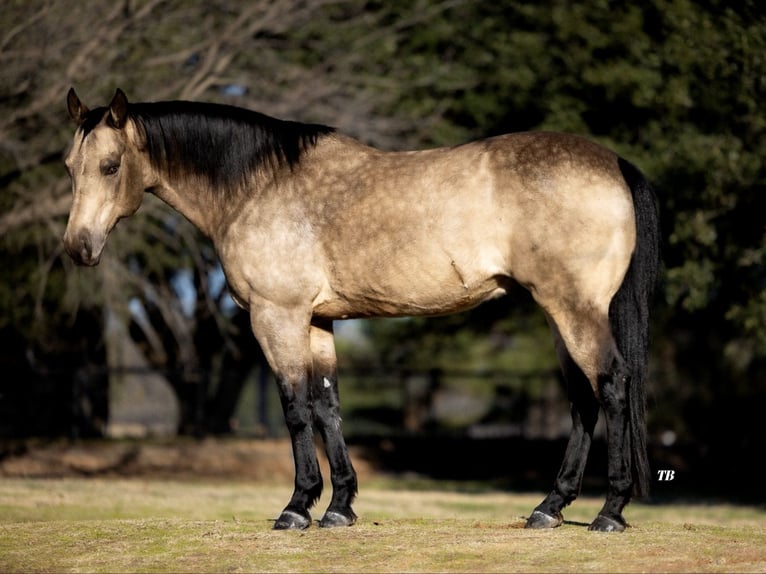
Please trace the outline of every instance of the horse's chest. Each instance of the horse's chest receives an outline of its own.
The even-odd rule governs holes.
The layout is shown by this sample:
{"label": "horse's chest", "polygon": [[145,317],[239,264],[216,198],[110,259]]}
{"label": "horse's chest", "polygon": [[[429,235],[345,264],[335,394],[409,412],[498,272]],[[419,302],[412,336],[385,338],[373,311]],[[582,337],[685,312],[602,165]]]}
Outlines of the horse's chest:
{"label": "horse's chest", "polygon": [[288,234],[275,232],[269,233],[252,225],[232,229],[223,240],[215,244],[232,297],[239,306],[248,309],[255,300],[262,301],[266,300],[287,306],[302,303],[311,298],[311,292],[318,289],[316,258],[310,239],[299,233]]}

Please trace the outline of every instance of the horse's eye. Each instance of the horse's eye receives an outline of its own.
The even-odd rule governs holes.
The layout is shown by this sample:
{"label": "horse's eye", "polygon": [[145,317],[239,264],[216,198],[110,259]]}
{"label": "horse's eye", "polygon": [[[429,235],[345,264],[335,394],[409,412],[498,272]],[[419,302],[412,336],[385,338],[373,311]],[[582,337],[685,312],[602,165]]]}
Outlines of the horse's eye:
{"label": "horse's eye", "polygon": [[103,165],[101,169],[103,175],[108,176],[115,175],[119,170],[120,166],[120,162],[110,162]]}

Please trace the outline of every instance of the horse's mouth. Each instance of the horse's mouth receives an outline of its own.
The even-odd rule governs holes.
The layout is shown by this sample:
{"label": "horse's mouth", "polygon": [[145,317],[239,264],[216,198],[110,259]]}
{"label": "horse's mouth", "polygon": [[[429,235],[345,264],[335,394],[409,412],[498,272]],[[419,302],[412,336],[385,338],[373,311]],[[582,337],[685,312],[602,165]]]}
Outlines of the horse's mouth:
{"label": "horse's mouth", "polygon": [[94,258],[90,258],[86,259],[81,257],[73,257],[74,262],[79,266],[88,267],[93,267],[98,265],[100,261],[100,255]]}

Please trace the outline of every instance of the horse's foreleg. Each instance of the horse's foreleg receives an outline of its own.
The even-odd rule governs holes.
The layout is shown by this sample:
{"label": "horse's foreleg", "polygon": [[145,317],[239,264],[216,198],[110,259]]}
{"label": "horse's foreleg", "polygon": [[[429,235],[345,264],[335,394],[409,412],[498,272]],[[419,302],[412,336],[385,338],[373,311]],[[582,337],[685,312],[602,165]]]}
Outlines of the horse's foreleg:
{"label": "horse's foreleg", "polygon": [[306,529],[312,524],[309,509],[321,495],[323,485],[314,442],[313,412],[311,390],[311,358],[309,336],[308,314],[267,306],[255,308],[251,304],[251,319],[253,330],[277,378],[280,398],[286,423],[291,439],[295,469],[294,492],[288,504],[274,524],[274,529]]}
{"label": "horse's foreleg", "polygon": [[303,529],[309,527],[311,523],[310,509],[322,493],[322,479],[316,455],[313,437],[312,414],[309,393],[309,385],[306,377],[301,380],[279,380],[279,391],[286,423],[291,439],[295,469],[295,481],[294,491],[290,501],[274,524],[274,529]]}
{"label": "horse's foreleg", "polygon": [[561,511],[575,499],[579,493],[595,426],[598,418],[599,406],[589,382],[571,358],[563,345],[556,345],[567,383],[571,405],[571,413],[573,425],[563,461],[552,490],[548,495],[535,509],[526,522],[526,528],[550,528],[558,526],[563,522]]}
{"label": "horse's foreleg", "polygon": [[337,374],[337,361],[334,344],[332,322],[313,324],[311,328],[311,346],[313,362],[312,385],[312,397],[314,408],[314,422],[323,439],[331,471],[331,478],[333,493],[329,507],[319,523],[321,527],[349,526],[355,523],[357,517],[350,506],[357,492],[357,480],[342,433]]}

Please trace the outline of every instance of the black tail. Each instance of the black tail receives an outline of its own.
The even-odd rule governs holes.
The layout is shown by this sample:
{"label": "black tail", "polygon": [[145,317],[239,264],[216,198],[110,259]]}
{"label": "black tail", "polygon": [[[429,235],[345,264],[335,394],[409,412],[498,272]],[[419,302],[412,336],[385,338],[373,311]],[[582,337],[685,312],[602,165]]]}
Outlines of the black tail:
{"label": "black tail", "polygon": [[642,174],[635,166],[620,158],[619,166],[632,194],[636,221],[636,245],[628,270],[621,286],[610,304],[610,323],[618,348],[631,372],[628,390],[628,400],[634,496],[646,496],[649,490],[650,474],[646,443],[646,383],[648,375],[649,326],[649,308],[658,279],[660,264],[660,238],[659,221],[654,191]]}

